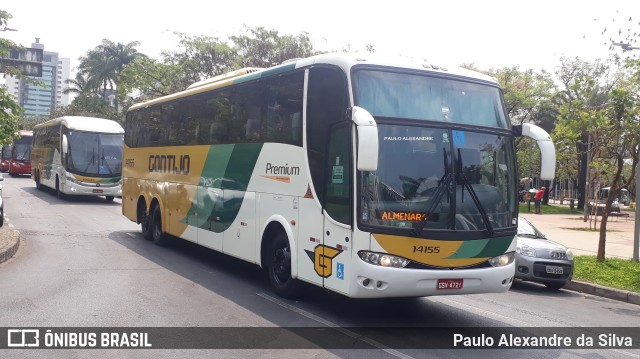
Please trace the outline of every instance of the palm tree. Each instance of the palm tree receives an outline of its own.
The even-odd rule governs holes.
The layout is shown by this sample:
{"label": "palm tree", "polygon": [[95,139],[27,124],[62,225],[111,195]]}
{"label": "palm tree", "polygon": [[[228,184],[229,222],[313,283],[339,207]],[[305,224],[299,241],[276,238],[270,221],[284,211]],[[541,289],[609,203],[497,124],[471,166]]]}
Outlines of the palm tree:
{"label": "palm tree", "polygon": [[[80,58],[79,72],[87,79],[86,83],[87,87],[98,92],[102,92],[103,101],[108,102],[108,90],[115,90],[119,81],[118,77],[126,65],[133,61],[139,57],[146,56],[135,49],[141,44],[136,41],[127,44],[117,43],[107,39],[103,39],[101,44],[94,49],[87,52],[86,56]],[[118,109],[118,100],[116,96],[115,108]]]}

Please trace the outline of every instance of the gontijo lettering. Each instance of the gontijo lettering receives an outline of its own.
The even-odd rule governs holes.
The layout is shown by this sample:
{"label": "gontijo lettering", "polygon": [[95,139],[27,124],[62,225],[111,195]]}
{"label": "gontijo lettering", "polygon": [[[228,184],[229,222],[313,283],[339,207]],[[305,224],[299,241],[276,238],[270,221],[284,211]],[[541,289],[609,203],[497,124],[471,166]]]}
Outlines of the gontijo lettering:
{"label": "gontijo lettering", "polygon": [[150,155],[148,165],[149,172],[170,173],[187,175],[190,171],[190,159],[189,155]]}

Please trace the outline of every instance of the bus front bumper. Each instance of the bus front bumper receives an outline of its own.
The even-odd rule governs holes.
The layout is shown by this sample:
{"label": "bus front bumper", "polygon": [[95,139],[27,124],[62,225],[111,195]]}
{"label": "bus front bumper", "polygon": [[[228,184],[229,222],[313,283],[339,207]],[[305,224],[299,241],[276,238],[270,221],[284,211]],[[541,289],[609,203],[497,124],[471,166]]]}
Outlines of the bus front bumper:
{"label": "bus front bumper", "polygon": [[122,195],[121,186],[104,186],[100,187],[92,186],[85,186],[67,181],[66,180],[65,189],[65,193],[69,195],[76,195],[99,196],[112,196],[117,197]]}
{"label": "bus front bumper", "polygon": [[[508,291],[513,282],[515,271],[515,263],[500,267],[482,268],[476,269],[438,270],[391,268],[372,265],[364,262],[358,258],[354,258],[354,267],[348,296],[356,298],[409,297],[487,293],[499,293]],[[457,284],[455,289],[438,289],[438,284],[449,280]]]}

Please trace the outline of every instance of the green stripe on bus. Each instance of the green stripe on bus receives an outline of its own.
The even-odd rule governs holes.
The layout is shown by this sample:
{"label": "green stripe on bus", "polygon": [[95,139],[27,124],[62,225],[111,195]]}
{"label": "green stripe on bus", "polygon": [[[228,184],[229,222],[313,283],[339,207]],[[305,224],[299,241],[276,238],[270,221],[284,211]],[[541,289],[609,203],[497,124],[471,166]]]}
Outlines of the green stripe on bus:
{"label": "green stripe on bus", "polygon": [[510,236],[505,237],[499,237],[487,239],[464,241],[455,253],[447,258],[484,258],[493,257],[505,253],[514,238]]}
{"label": "green stripe on bus", "polygon": [[494,257],[503,254],[507,251],[511,244],[514,239],[514,236],[507,236],[501,237],[491,238],[485,247],[482,252],[479,253],[476,257],[482,258],[485,257]]}
{"label": "green stripe on bus", "polygon": [[[234,145],[211,145],[202,173],[199,188],[197,192],[198,209],[192,206],[187,217],[182,222],[195,226],[202,229],[218,233],[223,232],[229,228],[237,216],[243,201],[243,196],[231,196],[229,192],[221,198],[209,195],[208,190],[212,186],[203,186],[203,184],[211,184],[216,187],[224,185],[225,181],[234,182],[239,187],[227,189],[243,192],[247,187],[262,148],[262,144],[238,144]],[[199,216],[194,214],[198,211],[203,211]],[[230,203],[233,198],[234,202]]]}

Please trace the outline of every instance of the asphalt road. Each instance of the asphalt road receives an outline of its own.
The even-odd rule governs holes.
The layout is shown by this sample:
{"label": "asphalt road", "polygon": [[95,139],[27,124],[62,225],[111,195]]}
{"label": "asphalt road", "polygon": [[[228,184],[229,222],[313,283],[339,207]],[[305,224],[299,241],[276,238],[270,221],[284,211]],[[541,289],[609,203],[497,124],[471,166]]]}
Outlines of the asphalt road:
{"label": "asphalt road", "polygon": [[[52,191],[38,191],[29,177],[15,178],[6,177],[4,184],[5,210],[8,224],[22,233],[20,250],[12,259],[0,265],[0,327],[297,327],[338,328],[341,336],[365,343],[366,349],[214,350],[136,350],[11,350],[0,353],[0,357],[32,358],[67,357],[178,357],[258,357],[327,358],[331,357],[376,358],[481,358],[485,357],[540,358],[639,358],[640,349],[622,349],[454,350],[392,349],[385,346],[384,341],[359,329],[378,327],[513,327],[518,328],[551,327],[581,328],[590,331],[598,327],[639,327],[640,306],[563,290],[554,293],[539,284],[516,283],[508,293],[393,300],[353,300],[317,289],[311,290],[305,301],[289,301],[274,296],[258,267],[182,241],[170,247],[159,247],[143,239],[138,226],[122,216],[119,199],[109,204],[102,198],[77,198],[60,201]],[[409,338],[418,342],[429,338]]]}

